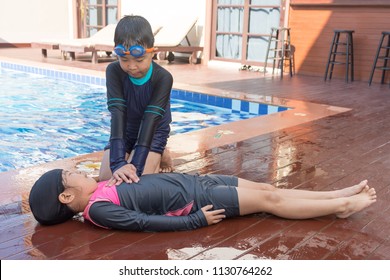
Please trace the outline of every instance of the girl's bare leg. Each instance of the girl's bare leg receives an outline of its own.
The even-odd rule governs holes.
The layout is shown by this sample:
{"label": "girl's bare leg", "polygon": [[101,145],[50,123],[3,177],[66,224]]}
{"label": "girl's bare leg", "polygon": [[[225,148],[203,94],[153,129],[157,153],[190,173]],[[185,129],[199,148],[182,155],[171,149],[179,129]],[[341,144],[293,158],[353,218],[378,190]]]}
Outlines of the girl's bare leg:
{"label": "girl's bare leg", "polygon": [[266,212],[280,217],[292,219],[305,219],[334,214],[341,218],[345,218],[367,207],[376,201],[376,194],[374,189],[367,186],[365,186],[361,192],[352,196],[336,198],[326,199],[297,198],[288,196],[281,192],[258,190],[247,188],[237,188],[240,208],[240,215],[244,215],[262,212]]}
{"label": "girl's bare leg", "polygon": [[338,190],[330,191],[311,191],[295,189],[282,189],[276,188],[270,184],[262,183],[258,183],[251,181],[239,178],[238,183],[238,188],[243,188],[259,190],[266,190],[280,192],[282,195],[287,196],[294,198],[322,199],[326,199],[344,197],[352,196],[361,192],[367,184],[367,180],[362,181],[358,184],[353,186]]}

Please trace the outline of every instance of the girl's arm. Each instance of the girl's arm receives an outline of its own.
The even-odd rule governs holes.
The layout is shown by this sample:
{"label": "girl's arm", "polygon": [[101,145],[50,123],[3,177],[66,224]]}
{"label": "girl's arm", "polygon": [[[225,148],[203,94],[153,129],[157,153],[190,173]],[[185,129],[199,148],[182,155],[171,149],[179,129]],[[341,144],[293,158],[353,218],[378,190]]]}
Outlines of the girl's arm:
{"label": "girl's arm", "polygon": [[161,231],[170,231],[191,230],[202,227],[207,226],[208,222],[206,217],[202,209],[198,210],[198,211],[187,216],[175,216],[153,215],[149,215],[142,212],[127,209],[121,206],[112,203],[110,202],[101,201],[93,203],[89,211],[89,214],[94,224],[107,228],[135,231],[152,231],[156,232]]}

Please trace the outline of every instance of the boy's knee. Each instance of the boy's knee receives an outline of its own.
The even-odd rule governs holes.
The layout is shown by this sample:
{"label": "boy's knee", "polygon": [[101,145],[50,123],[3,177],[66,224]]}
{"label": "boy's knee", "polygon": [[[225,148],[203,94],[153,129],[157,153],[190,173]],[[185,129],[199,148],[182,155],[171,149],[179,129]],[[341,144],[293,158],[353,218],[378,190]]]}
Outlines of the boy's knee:
{"label": "boy's knee", "polygon": [[112,177],[112,173],[110,169],[111,168],[101,168],[99,172],[98,179],[99,177],[99,181],[104,181],[108,180]]}
{"label": "boy's knee", "polygon": [[143,174],[148,174],[159,173],[159,171],[161,160],[161,154],[151,151],[150,151],[146,160]]}

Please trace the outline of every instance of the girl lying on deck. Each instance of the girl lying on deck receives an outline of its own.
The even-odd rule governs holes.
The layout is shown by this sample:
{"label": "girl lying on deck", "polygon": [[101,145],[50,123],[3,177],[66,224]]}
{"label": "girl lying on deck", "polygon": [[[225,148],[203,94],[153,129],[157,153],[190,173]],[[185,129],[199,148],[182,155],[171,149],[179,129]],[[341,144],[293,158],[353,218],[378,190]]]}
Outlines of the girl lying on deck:
{"label": "girl lying on deck", "polygon": [[265,183],[258,183],[242,179],[234,176],[218,175],[194,175],[175,173],[163,173],[144,175],[138,183],[123,183],[117,186],[108,186],[107,181],[98,183],[92,178],[78,172],[71,172],[60,169],[56,169],[47,172],[36,181],[30,192],[29,201],[32,212],[37,221],[45,225],[58,224],[70,219],[77,213],[82,212],[85,219],[100,227],[136,231],[166,231],[189,230],[218,223],[226,218],[262,212],[270,213],[280,217],[291,219],[305,219],[334,214],[340,218],[346,218],[353,214],[366,208],[376,201],[376,194],[375,189],[368,186],[366,180],[356,185],[339,190],[329,191],[310,191],[290,189],[279,189]]}

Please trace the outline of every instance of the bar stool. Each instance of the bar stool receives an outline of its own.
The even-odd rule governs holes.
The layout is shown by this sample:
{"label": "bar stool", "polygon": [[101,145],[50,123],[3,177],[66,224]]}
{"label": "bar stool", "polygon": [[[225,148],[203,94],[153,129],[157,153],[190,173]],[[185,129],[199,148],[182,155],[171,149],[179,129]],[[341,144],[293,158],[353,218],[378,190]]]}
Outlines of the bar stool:
{"label": "bar stool", "polygon": [[[278,63],[277,67],[280,68],[281,78],[283,80],[284,66],[285,60],[288,60],[289,64],[289,73],[292,78],[292,55],[290,35],[290,28],[271,28],[270,39],[269,37],[265,61],[264,72],[265,74],[268,60],[271,59],[273,60],[272,75],[274,74],[275,67],[277,61]],[[273,57],[270,56],[270,52],[273,52]]]}
{"label": "bar stool", "polygon": [[[369,80],[369,85],[371,85],[375,70],[375,69],[379,69],[383,71],[382,72],[381,82],[383,85],[385,78],[385,71],[390,70],[390,66],[387,66],[387,64],[390,59],[390,32],[385,32],[385,30],[382,34],[374,61],[372,69]],[[383,61],[383,66],[377,66],[378,59],[382,59]],[[382,56],[380,56],[381,50],[384,49],[384,53],[386,53]],[[383,44],[387,35],[387,45]]]}
{"label": "bar stool", "polygon": [[[354,65],[353,42],[353,36],[354,30],[334,30],[334,35],[329,54],[324,80],[326,81],[328,77],[328,71],[329,73],[329,81],[332,77],[333,71],[335,64],[340,65],[346,65],[345,79],[347,83],[349,79],[349,73],[351,73],[351,81],[355,80],[354,79]],[[345,61],[336,60],[337,55],[341,55],[345,56]],[[341,33],[345,35],[345,41],[340,41],[340,37]],[[346,46],[341,48],[341,51],[338,46]],[[330,67],[330,73],[329,70],[329,65]]]}

